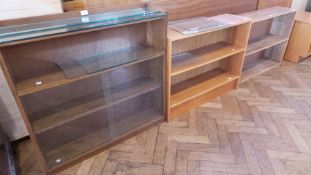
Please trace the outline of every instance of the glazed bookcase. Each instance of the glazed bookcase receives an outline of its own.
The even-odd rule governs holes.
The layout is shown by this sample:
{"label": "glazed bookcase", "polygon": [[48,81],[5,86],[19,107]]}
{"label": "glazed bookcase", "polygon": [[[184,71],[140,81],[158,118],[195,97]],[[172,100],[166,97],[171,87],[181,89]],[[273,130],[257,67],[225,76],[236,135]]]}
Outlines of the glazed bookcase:
{"label": "glazed bookcase", "polygon": [[167,79],[168,89],[167,120],[170,120],[204,103],[233,89],[237,88],[241,73],[247,43],[250,29],[250,19],[243,17],[226,14],[209,18],[205,17],[201,17],[171,22],[168,28],[167,61],[169,75]]}
{"label": "glazed bookcase", "polygon": [[167,27],[166,16],[163,12],[147,8],[140,8],[113,12],[96,14],[23,25],[0,27],[0,60],[7,79],[13,92],[37,153],[47,173],[56,173],[76,162],[86,158],[119,142],[147,128],[164,121],[165,88],[164,83],[166,67],[165,62],[166,29]]}
{"label": "glazed bookcase", "polygon": [[294,22],[296,11],[289,8],[283,7],[274,7],[266,9],[243,14],[241,16],[247,17],[252,19],[252,25],[246,53],[246,56],[243,68],[242,78],[242,82],[247,80],[272,68],[281,64],[282,63],[285,52],[291,32]]}

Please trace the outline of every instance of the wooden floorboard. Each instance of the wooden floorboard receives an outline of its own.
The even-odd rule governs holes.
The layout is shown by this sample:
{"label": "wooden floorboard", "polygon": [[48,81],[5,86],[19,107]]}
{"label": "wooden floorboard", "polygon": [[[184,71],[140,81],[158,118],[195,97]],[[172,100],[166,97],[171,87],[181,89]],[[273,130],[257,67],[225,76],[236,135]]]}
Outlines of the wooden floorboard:
{"label": "wooden floorboard", "polygon": [[[311,58],[299,64],[287,62],[265,73],[259,75],[243,83],[239,89],[205,104],[169,123],[164,123],[122,143],[110,149],[76,165],[59,174],[64,175],[193,175],[244,175],[248,174],[257,175],[311,175],[311,68]],[[37,174],[43,174],[39,165],[34,156],[30,141],[25,141],[17,146],[18,159],[22,175]]]}

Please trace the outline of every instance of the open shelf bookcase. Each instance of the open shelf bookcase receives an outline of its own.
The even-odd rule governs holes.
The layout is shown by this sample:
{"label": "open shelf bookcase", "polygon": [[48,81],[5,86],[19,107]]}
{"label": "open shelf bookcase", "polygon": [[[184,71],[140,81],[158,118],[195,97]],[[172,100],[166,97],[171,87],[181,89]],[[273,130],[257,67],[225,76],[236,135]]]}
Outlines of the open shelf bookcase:
{"label": "open shelf bookcase", "polygon": [[[168,72],[169,72],[167,80],[168,88],[167,121],[186,112],[199,105],[231,90],[237,88],[240,76],[250,29],[250,19],[233,15],[226,14],[209,18],[205,17],[195,18],[172,22],[169,26],[168,31],[167,58]],[[198,24],[205,24],[211,26],[205,26],[199,25],[203,28],[197,28]]]}
{"label": "open shelf bookcase", "polygon": [[252,19],[252,26],[247,48],[246,55],[244,63],[241,82],[245,81],[278,65],[282,63],[285,52],[287,45],[294,21],[295,15],[295,11],[289,8],[283,7],[274,7],[266,9],[243,14],[241,16],[247,17]]}
{"label": "open shelf bookcase", "polygon": [[55,173],[76,162],[86,158],[160,122],[164,121],[165,93],[164,79],[166,70],[165,59],[167,23],[166,16],[163,12],[146,8],[141,8],[91,15],[16,26],[0,27],[0,62],[19,107],[33,143],[47,173]]}

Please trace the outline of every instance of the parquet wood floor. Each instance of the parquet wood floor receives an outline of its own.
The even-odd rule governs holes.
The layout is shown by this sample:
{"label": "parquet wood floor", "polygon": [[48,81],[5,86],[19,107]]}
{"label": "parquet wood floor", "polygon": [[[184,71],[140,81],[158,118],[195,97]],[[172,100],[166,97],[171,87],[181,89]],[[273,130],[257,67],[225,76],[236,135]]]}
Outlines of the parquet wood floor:
{"label": "parquet wood floor", "polygon": [[[285,62],[280,66],[254,78],[242,84],[239,89],[203,105],[172,122],[162,124],[116,146],[105,152],[99,154],[61,173],[61,175],[192,175],[311,175],[311,58],[299,64]],[[31,147],[28,141],[22,143],[17,147],[18,157],[22,175],[32,175],[43,174]]]}

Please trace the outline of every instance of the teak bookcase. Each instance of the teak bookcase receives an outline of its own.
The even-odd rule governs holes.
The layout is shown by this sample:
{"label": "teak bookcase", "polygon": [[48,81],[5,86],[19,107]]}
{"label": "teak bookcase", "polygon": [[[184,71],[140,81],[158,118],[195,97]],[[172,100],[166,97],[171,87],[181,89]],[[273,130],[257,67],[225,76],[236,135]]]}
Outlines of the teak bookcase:
{"label": "teak bookcase", "polygon": [[[1,28],[0,47],[0,62],[19,107],[40,161],[48,173],[58,172],[78,161],[82,160],[119,142],[147,128],[164,121],[165,88],[164,83],[166,63],[165,59],[167,23],[166,15],[159,11],[152,11],[148,9],[134,9],[132,14],[131,10],[118,12],[107,15],[108,19],[112,15],[112,20],[102,21],[106,18],[104,13],[97,16],[77,17],[68,19],[28,25]],[[121,14],[133,15],[128,17]],[[117,21],[113,15],[117,15]]]}
{"label": "teak bookcase", "polygon": [[243,14],[241,16],[247,17],[252,19],[252,25],[246,53],[246,56],[243,68],[242,77],[242,82],[247,80],[276,66],[282,63],[284,55],[287,45],[292,28],[296,11],[285,7],[273,7],[266,9],[257,11]]}
{"label": "teak bookcase", "polygon": [[288,45],[285,55],[284,59],[295,62],[299,62],[307,58],[311,55],[311,12],[297,12],[297,14],[295,18],[295,22]]}
{"label": "teak bookcase", "polygon": [[211,30],[186,35],[172,29],[177,27],[180,22],[191,25],[198,20],[202,20],[202,17],[174,22],[169,26],[168,31],[167,58],[168,72],[169,72],[167,80],[168,88],[167,121],[209,100],[223,94],[228,91],[237,88],[240,76],[250,29],[250,19],[228,14],[209,18],[203,17],[203,20],[220,21],[223,25],[215,26],[211,26]]}

